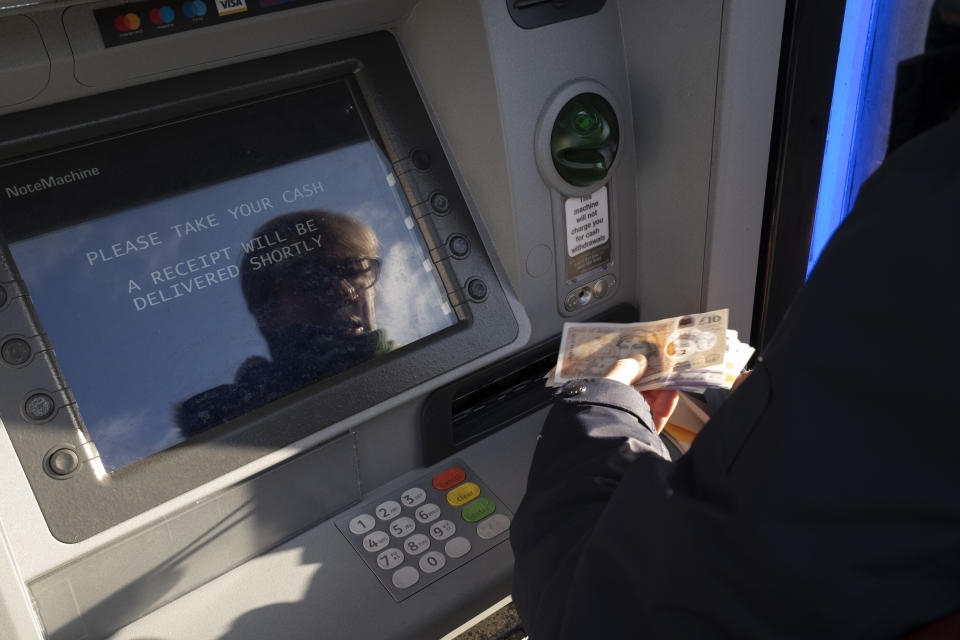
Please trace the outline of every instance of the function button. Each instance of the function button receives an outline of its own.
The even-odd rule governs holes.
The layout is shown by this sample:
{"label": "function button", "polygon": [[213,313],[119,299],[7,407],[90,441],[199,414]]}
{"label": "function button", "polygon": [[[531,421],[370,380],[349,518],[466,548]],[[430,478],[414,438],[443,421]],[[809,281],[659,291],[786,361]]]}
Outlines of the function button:
{"label": "function button", "polygon": [[430,155],[425,151],[417,149],[411,155],[411,161],[415,168],[421,171],[426,171],[431,168],[432,162]]}
{"label": "function button", "polygon": [[0,350],[0,354],[2,354],[2,359],[9,364],[14,365],[19,365],[23,364],[29,360],[31,356],[31,349],[29,343],[22,339],[18,338],[12,338],[4,342]]}
{"label": "function button", "polygon": [[464,507],[461,514],[462,518],[465,522],[472,523],[478,522],[495,512],[496,507],[494,502],[487,498],[480,498]]}
{"label": "function button", "polygon": [[438,192],[432,195],[430,199],[430,203],[432,208],[436,213],[441,214],[447,213],[450,209],[450,201],[446,195]]}
{"label": "function button", "polygon": [[389,544],[390,538],[384,531],[374,531],[366,536],[363,541],[363,548],[370,552],[375,552],[381,550]]}
{"label": "function button", "polygon": [[509,529],[510,525],[510,520],[506,515],[500,514],[496,514],[480,522],[477,526],[477,534],[482,539],[491,539]]}
{"label": "function button", "polygon": [[399,589],[406,589],[418,582],[420,576],[418,571],[414,568],[410,566],[405,566],[395,571],[392,577],[392,582],[395,587]]}
{"label": "function button", "polygon": [[390,548],[377,555],[377,563],[380,568],[386,570],[392,569],[402,564],[404,557],[403,553],[399,550],[395,548]]}
{"label": "function button", "polygon": [[444,567],[447,558],[441,553],[437,551],[431,551],[422,556],[419,562],[419,565],[422,571],[426,573],[433,573],[438,571]]}
{"label": "function button", "polygon": [[426,493],[423,489],[415,487],[407,490],[401,495],[400,500],[404,506],[411,508],[418,506],[426,500]]}
{"label": "function button", "polygon": [[406,536],[413,532],[416,526],[413,520],[408,517],[401,517],[391,522],[389,529],[391,533],[394,537],[401,538]]}
{"label": "function button", "polygon": [[24,410],[27,417],[32,420],[39,421],[45,420],[49,418],[53,415],[55,407],[54,401],[49,395],[42,393],[37,393],[29,397],[24,404]]}
{"label": "function button", "polygon": [[393,500],[389,501],[386,501],[377,506],[375,510],[376,516],[381,520],[391,520],[401,513],[401,508],[400,504]]}
{"label": "function button", "polygon": [[593,285],[593,295],[597,298],[601,298],[605,296],[608,292],[608,288],[606,282],[602,280],[597,280]]}
{"label": "function button", "polygon": [[368,514],[360,514],[349,521],[349,530],[356,535],[361,535],[373,529],[375,525],[375,521],[372,515]]}
{"label": "function button", "polygon": [[404,547],[408,554],[415,556],[427,550],[430,545],[430,540],[425,534],[418,533],[409,537],[403,544]]}
{"label": "function button", "polygon": [[463,258],[469,254],[469,242],[463,235],[454,235],[448,242],[449,250],[452,255],[457,258]]}
{"label": "function button", "polygon": [[593,293],[596,298],[601,298],[605,296],[613,289],[616,284],[616,279],[614,275],[609,274],[593,283]]}
{"label": "function button", "polygon": [[447,542],[444,549],[446,554],[452,558],[458,558],[463,556],[471,550],[471,544],[468,539],[461,537],[456,537]]}
{"label": "function button", "polygon": [[62,448],[53,453],[48,460],[49,467],[55,475],[66,476],[72,474],[79,466],[79,458],[77,454],[74,450],[67,448]]}
{"label": "function button", "polygon": [[444,491],[451,488],[465,480],[466,475],[464,470],[458,467],[452,467],[434,476],[432,481],[433,487],[440,491]]}
{"label": "function button", "polygon": [[481,301],[485,299],[487,295],[487,287],[483,281],[477,278],[470,280],[467,284],[467,291],[471,298],[477,301]]}
{"label": "function button", "polygon": [[449,520],[442,520],[431,526],[430,531],[431,536],[438,541],[447,539],[456,532],[456,526]]}
{"label": "function button", "polygon": [[471,482],[467,482],[448,492],[446,498],[449,504],[455,507],[459,507],[464,505],[478,497],[481,492],[480,487],[476,484]]}
{"label": "function button", "polygon": [[415,516],[418,522],[426,524],[436,520],[441,515],[441,511],[440,507],[432,503],[428,503],[416,509]]}

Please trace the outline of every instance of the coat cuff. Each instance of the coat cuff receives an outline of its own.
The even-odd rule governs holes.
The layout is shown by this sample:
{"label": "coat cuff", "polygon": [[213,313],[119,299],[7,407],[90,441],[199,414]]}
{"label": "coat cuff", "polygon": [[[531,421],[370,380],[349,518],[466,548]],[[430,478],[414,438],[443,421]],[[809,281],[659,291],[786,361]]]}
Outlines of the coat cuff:
{"label": "coat cuff", "polygon": [[629,413],[648,430],[656,434],[650,408],[643,396],[631,386],[616,381],[603,378],[589,378],[567,382],[556,392],[555,399],[558,404],[573,405],[586,405],[607,407]]}

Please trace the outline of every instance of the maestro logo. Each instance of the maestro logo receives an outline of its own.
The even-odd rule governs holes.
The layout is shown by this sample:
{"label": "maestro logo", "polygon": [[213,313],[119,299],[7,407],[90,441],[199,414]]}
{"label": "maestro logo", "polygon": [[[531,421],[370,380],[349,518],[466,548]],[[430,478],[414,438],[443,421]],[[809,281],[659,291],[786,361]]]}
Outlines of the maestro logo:
{"label": "maestro logo", "polygon": [[246,0],[215,0],[218,13],[221,16],[247,11]]}

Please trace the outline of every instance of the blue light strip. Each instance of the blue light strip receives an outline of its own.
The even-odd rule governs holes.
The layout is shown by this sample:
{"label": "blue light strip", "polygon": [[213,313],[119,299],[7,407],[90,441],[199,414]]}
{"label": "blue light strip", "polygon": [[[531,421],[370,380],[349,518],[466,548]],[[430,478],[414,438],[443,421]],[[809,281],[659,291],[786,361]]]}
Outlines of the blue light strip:
{"label": "blue light strip", "polygon": [[822,168],[807,269],[808,277],[828,240],[849,211],[850,183],[853,171],[852,158],[861,111],[866,80],[873,44],[878,0],[846,0],[845,9]]}

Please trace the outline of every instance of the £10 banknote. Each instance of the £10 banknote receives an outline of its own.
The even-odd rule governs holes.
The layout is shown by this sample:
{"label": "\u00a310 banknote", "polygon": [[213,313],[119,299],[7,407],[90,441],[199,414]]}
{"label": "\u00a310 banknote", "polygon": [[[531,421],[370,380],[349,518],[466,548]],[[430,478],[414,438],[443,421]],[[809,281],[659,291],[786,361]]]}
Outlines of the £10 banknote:
{"label": "\u00a310 banknote", "polygon": [[[727,350],[728,309],[671,318],[656,321],[624,324],[608,323],[565,323],[553,379],[556,384],[579,378],[602,377],[617,360],[641,353],[647,360],[647,370],[634,386],[656,384],[662,380],[666,382],[671,376],[707,370],[713,367],[724,367]],[[673,388],[665,386],[653,386],[647,388]]]}
{"label": "\u00a310 banknote", "polygon": [[695,393],[702,393],[708,388],[730,389],[740,373],[752,356],[755,350],[748,344],[740,342],[736,331],[727,329],[724,363],[695,370],[689,370],[665,375],[655,380],[645,382],[641,381],[634,385],[638,391],[645,391],[657,389],[673,389]]}

